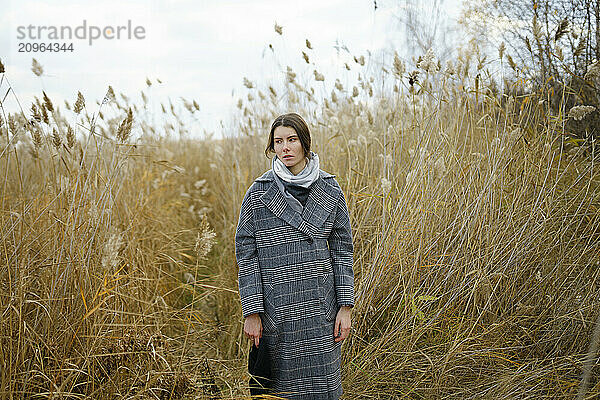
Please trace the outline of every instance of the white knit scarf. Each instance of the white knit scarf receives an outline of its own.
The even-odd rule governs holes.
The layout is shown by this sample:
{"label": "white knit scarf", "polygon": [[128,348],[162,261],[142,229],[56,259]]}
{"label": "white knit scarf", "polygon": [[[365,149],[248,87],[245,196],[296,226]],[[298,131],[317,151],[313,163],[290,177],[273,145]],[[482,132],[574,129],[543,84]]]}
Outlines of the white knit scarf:
{"label": "white knit scarf", "polygon": [[274,179],[280,191],[284,196],[289,205],[298,212],[302,212],[303,208],[302,204],[293,196],[288,192],[282,182],[283,181],[306,188],[310,187],[319,177],[320,164],[318,155],[312,151],[311,152],[306,165],[301,172],[296,175],[292,174],[285,164],[275,155],[272,161],[272,167]]}

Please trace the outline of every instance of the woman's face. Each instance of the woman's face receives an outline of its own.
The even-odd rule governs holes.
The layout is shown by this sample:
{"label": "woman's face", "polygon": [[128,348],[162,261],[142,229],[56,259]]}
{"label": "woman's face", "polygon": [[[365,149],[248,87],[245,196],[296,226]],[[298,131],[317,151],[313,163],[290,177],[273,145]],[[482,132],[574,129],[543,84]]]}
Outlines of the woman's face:
{"label": "woman's face", "polygon": [[296,174],[301,171],[305,165],[304,160],[305,158],[302,146],[296,131],[290,127],[279,126],[275,128],[273,137],[274,143],[274,149],[277,156],[286,166],[292,173]]}

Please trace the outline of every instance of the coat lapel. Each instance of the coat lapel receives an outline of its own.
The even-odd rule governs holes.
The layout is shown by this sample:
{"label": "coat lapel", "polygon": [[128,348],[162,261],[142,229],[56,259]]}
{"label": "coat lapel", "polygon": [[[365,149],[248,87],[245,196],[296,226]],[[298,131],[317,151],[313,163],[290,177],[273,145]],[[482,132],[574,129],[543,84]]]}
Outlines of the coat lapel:
{"label": "coat lapel", "polygon": [[313,239],[318,230],[324,223],[336,205],[339,194],[339,190],[323,178],[334,176],[320,170],[320,176],[311,188],[308,198],[302,213],[297,212],[288,204],[283,195],[279,190],[272,176],[272,171],[270,170],[260,178],[271,182],[264,194],[259,197],[262,202],[276,216]]}

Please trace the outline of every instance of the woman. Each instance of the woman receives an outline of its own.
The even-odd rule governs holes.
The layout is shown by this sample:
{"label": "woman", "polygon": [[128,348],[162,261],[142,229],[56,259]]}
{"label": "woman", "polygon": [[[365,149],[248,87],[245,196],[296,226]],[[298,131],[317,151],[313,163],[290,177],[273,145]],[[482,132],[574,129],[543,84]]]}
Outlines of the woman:
{"label": "woman", "polygon": [[319,169],[319,156],[310,150],[311,140],[309,129],[302,117],[294,112],[276,117],[271,127],[265,154],[274,153],[272,168],[256,179],[247,191],[242,202],[235,238],[235,249],[239,272],[239,290],[244,320],[244,333],[258,346],[261,341],[268,349],[274,394],[290,399],[335,400],[343,393],[341,382],[341,344],[349,335],[351,324],[351,309],[354,304],[353,246],[349,215],[344,195],[333,175]]}

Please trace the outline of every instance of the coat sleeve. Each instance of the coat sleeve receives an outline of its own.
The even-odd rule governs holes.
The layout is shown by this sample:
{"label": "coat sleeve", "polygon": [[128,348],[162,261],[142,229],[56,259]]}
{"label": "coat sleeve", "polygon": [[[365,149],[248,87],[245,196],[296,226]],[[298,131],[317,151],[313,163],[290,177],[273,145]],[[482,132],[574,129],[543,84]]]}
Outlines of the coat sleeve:
{"label": "coat sleeve", "polygon": [[235,235],[235,250],[236,260],[239,268],[238,277],[238,284],[243,316],[244,318],[255,313],[264,312],[263,303],[263,292],[261,274],[258,261],[258,255],[254,233],[254,225],[251,201],[251,190],[249,189],[246,193],[242,202],[240,213]]}
{"label": "coat sleeve", "polygon": [[348,306],[352,307],[354,304],[354,285],[353,262],[353,249],[352,234],[348,209],[343,192],[341,192],[337,202],[336,211],[333,227],[328,239],[334,273],[335,288],[338,306]]}

